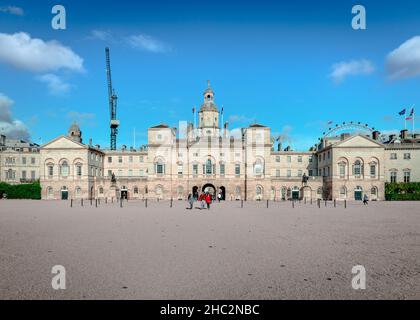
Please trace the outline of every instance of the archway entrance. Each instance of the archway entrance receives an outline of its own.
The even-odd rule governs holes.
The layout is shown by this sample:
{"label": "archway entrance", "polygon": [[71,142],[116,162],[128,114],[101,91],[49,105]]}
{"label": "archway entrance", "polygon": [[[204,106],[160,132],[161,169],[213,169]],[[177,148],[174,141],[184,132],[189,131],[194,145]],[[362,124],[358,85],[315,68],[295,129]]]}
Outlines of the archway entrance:
{"label": "archway entrance", "polygon": [[68,191],[67,187],[63,186],[61,189],[61,200],[68,200]]}
{"label": "archway entrance", "polygon": [[226,190],[224,186],[221,186],[220,189],[221,196],[221,200],[226,200]]}
{"label": "archway entrance", "polygon": [[355,188],[354,193],[354,197],[356,201],[362,201],[362,197],[363,189],[359,186]]}
{"label": "archway entrance", "polygon": [[298,187],[294,187],[291,192],[292,192],[292,200],[299,200],[300,198],[300,192]]}
{"label": "archway entrance", "polygon": [[125,200],[128,199],[128,191],[126,187],[124,186],[123,185],[121,189],[120,193],[121,192],[120,196],[122,197],[120,198]]}
{"label": "archway entrance", "polygon": [[202,188],[202,192],[207,193],[209,193],[212,197],[212,199],[215,199],[216,195],[216,187],[215,189],[214,185],[210,184],[205,184]]}
{"label": "archway entrance", "polygon": [[196,186],[195,185],[192,189],[192,194],[195,199],[198,199],[198,187]]}

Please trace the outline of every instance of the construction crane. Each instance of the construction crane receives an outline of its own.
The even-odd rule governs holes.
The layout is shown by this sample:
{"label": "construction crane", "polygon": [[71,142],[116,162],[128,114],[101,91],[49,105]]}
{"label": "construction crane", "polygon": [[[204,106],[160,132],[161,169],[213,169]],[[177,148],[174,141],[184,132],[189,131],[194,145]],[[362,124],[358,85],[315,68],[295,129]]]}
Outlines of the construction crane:
{"label": "construction crane", "polygon": [[117,100],[118,98],[112,86],[110,60],[109,48],[108,47],[105,49],[106,57],[106,70],[107,74],[108,94],[109,100],[110,122],[110,128],[111,132],[110,137],[110,150],[116,150],[116,140],[118,131],[118,127],[120,123],[116,118],[117,104]]}

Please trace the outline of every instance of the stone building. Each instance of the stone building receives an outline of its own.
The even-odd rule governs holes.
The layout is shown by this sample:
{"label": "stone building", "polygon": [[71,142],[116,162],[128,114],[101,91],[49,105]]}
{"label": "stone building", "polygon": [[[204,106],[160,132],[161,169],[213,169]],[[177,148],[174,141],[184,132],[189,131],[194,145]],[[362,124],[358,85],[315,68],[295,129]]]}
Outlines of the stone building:
{"label": "stone building", "polygon": [[0,180],[11,184],[28,183],[33,182],[39,179],[40,155],[39,151],[40,147],[39,145],[21,140],[11,139],[7,139],[5,135],[0,135]]}
{"label": "stone building", "polygon": [[[147,144],[139,149],[125,147],[114,151],[103,149],[91,142],[84,145],[80,128],[73,123],[66,136],[61,136],[43,145],[36,159],[42,190],[42,199],[96,198],[163,199],[185,199],[188,195],[202,192],[221,193],[224,200],[266,200],[317,199],[360,200],[366,193],[372,200],[383,200],[385,182],[403,182],[420,181],[420,140],[418,135],[410,134],[404,129],[399,136],[393,135],[384,141],[378,132],[326,135],[309,151],[294,151],[289,147],[284,148],[272,136],[270,128],[256,123],[244,128],[230,130],[227,122],[221,123],[223,111],[217,106],[213,89],[209,83],[203,95],[203,102],[197,113],[199,123],[181,123],[178,129],[164,124],[149,127]],[[2,181],[4,173],[5,156],[2,150]]]}

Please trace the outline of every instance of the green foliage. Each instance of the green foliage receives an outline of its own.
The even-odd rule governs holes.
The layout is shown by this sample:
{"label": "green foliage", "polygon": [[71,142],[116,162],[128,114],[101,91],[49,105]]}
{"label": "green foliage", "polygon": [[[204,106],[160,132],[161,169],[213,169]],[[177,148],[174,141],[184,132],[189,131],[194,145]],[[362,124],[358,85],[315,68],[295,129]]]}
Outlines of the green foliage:
{"label": "green foliage", "polygon": [[32,199],[37,200],[41,199],[41,187],[39,182],[29,184],[25,184],[11,185],[0,181],[0,199],[6,193],[8,199]]}
{"label": "green foliage", "polygon": [[393,201],[420,201],[420,182],[415,182],[411,183],[385,183],[385,196],[386,200]]}

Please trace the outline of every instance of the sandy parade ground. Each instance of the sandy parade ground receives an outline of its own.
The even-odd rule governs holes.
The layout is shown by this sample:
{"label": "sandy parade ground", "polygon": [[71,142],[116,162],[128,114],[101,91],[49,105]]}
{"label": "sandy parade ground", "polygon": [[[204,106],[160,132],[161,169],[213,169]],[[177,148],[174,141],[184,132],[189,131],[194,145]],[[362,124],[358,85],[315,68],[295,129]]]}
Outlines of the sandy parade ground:
{"label": "sandy parade ground", "polygon": [[[347,203],[347,209],[341,201],[334,207],[332,202],[325,204],[296,203],[293,209],[291,202],[270,202],[267,209],[267,202],[245,202],[242,209],[240,201],[214,203],[210,210],[186,210],[187,202],[174,200],[172,208],[169,201],[148,201],[148,207],[142,200],[124,202],[122,209],[118,203],[100,203],[97,207],[85,199],[83,208],[79,200],[70,205],[70,201],[29,201],[1,200],[0,205],[0,299],[420,299],[420,204],[415,202],[372,202],[367,207],[360,203]],[[366,268],[366,290],[354,290],[351,285],[352,267],[361,264]],[[51,270],[54,265],[64,265],[66,273],[66,290],[53,290],[51,283],[53,276]]]}

